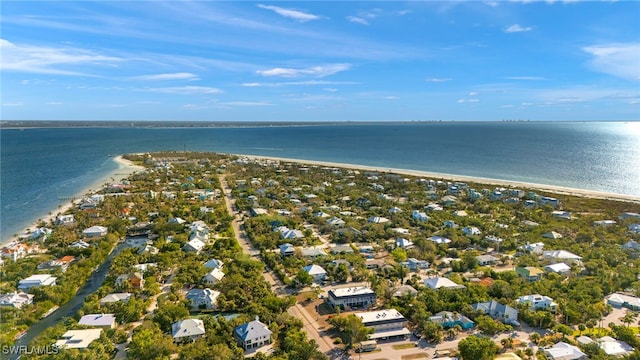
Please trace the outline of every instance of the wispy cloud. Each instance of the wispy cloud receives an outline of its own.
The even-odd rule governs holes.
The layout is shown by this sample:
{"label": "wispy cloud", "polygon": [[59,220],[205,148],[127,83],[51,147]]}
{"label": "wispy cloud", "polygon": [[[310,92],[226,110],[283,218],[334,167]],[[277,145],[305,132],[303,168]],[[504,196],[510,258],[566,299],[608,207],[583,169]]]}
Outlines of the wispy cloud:
{"label": "wispy cloud", "polygon": [[[67,47],[61,47],[59,48],[19,44],[15,44],[5,39],[0,39],[1,66],[4,71],[12,71],[30,73],[81,76],[92,76],[89,71],[84,72],[78,70],[78,66],[113,66],[118,63],[125,61],[125,59],[118,57],[102,55],[86,49]],[[73,66],[73,70],[65,69],[69,66]]]}
{"label": "wispy cloud", "polygon": [[169,87],[149,88],[145,88],[141,90],[146,91],[155,92],[169,94],[188,95],[192,95],[203,94],[203,95],[210,94],[218,94],[223,92],[220,89],[212,87],[196,86],[183,86],[179,87]]}
{"label": "wispy cloud", "polygon": [[369,22],[365,19],[360,17],[352,16],[346,16],[347,20],[354,23],[358,23],[364,25],[369,25]]}
{"label": "wispy cloud", "polygon": [[337,81],[308,80],[310,81],[301,81],[279,82],[267,83],[259,82],[243,83],[242,86],[247,87],[271,87],[294,86],[303,86],[326,85],[353,85],[360,84],[359,82]]}
{"label": "wispy cloud", "polygon": [[465,98],[457,100],[457,103],[475,103],[480,102],[480,99],[474,98],[470,98],[466,99]]}
{"label": "wispy cloud", "polygon": [[274,68],[266,70],[261,70],[255,71],[260,75],[267,77],[282,77],[293,78],[302,76],[325,77],[351,68],[351,64],[331,64],[327,65],[317,66],[299,69],[291,68]]}
{"label": "wispy cloud", "polygon": [[185,72],[180,72],[178,73],[169,73],[149,75],[145,75],[132,77],[133,80],[155,81],[179,80],[199,80],[200,78],[196,75],[191,73]]}
{"label": "wispy cloud", "polygon": [[450,78],[430,78],[425,80],[428,82],[432,82],[436,83],[447,82],[453,80]]}
{"label": "wispy cloud", "polygon": [[315,15],[310,13],[303,12],[298,10],[284,8],[275,6],[259,4],[258,7],[263,9],[270,10],[284,17],[290,18],[298,21],[303,22],[320,19],[320,16]]}
{"label": "wispy cloud", "polygon": [[530,27],[522,27],[522,26],[518,24],[514,24],[504,29],[504,32],[508,33],[525,32],[531,31],[534,28]]}
{"label": "wispy cloud", "polygon": [[589,64],[594,70],[622,78],[636,81],[640,81],[640,43],[615,43],[613,44],[608,44],[585,47],[582,50],[594,57]]}
{"label": "wispy cloud", "polygon": [[400,98],[396,96],[395,96],[385,96],[384,99],[387,100],[396,100]]}

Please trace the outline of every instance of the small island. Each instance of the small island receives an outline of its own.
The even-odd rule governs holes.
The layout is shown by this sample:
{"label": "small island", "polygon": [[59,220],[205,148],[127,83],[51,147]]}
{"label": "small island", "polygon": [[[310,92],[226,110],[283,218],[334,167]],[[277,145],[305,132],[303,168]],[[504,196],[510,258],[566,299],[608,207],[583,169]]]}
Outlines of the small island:
{"label": "small island", "polygon": [[7,356],[28,358],[153,359],[240,359],[250,356],[260,359],[322,359],[357,358],[414,359],[458,356],[464,359],[558,359],[570,352],[575,359],[639,355],[637,312],[640,308],[640,204],[636,198],[568,189],[351,165],[240,155],[191,152],[168,152],[123,155],[131,170],[126,177],[84,194],[33,226],[28,233],[2,248],[0,295],[2,349],[19,349]]}

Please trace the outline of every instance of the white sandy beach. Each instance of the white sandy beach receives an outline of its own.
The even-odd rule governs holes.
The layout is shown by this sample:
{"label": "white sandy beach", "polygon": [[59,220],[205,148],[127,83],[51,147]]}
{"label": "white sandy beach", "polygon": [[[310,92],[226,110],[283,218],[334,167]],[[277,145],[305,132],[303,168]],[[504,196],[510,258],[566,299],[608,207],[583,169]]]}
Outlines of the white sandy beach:
{"label": "white sandy beach", "polygon": [[240,157],[287,162],[326,167],[332,167],[370,171],[393,173],[432,179],[484,184],[496,186],[528,189],[556,194],[622,201],[636,203],[640,203],[640,196],[602,192],[589,190],[558,186],[504,180],[439,173],[404,169],[377,167],[352,164],[298,159],[238,154],[232,154]]}
{"label": "white sandy beach", "polygon": [[[118,164],[118,168],[98,179],[90,185],[76,194],[74,198],[79,199],[86,195],[94,193],[102,188],[105,183],[117,183],[127,178],[132,174],[139,171],[145,170],[145,168],[125,159],[121,156],[117,156],[113,160]],[[50,214],[35,220],[31,225],[27,227],[20,232],[17,237],[13,237],[9,239],[3,239],[0,245],[4,245],[18,239],[19,237],[26,236],[38,227],[37,224],[43,221],[49,226],[55,219],[57,215],[62,214],[74,206],[77,203],[71,199],[58,207],[50,210]]]}

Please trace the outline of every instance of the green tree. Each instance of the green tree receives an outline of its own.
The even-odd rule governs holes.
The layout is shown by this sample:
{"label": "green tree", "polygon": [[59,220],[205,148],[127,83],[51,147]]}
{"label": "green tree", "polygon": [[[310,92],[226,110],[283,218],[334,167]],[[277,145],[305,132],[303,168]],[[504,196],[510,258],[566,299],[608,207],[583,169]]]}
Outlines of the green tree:
{"label": "green tree", "polygon": [[189,316],[189,312],[187,308],[181,303],[175,304],[169,303],[159,304],[159,305],[153,317],[153,322],[157,323],[162,331],[166,333],[171,331],[172,324],[176,322]]}
{"label": "green tree", "polygon": [[366,340],[369,334],[373,333],[373,329],[365,326],[360,318],[353,314],[351,314],[346,316],[342,315],[335,316],[330,319],[330,323],[340,332],[343,342],[349,350],[352,346],[356,343]]}
{"label": "green tree", "polygon": [[406,261],[408,257],[405,249],[399,247],[394,249],[391,252],[391,254],[396,262],[402,262]]}
{"label": "green tree", "polygon": [[135,330],[128,348],[127,357],[133,359],[169,359],[175,348],[171,337],[165,336],[157,325],[153,324],[147,324],[147,326],[143,325]]}
{"label": "green tree", "polygon": [[300,269],[297,274],[296,277],[297,282],[303,287],[311,284],[313,280],[313,278],[308,272],[303,269]]}
{"label": "green tree", "polygon": [[496,354],[498,351],[498,347],[491,339],[486,337],[471,336],[459,341],[458,347],[461,356],[463,360],[490,360],[494,359]]}

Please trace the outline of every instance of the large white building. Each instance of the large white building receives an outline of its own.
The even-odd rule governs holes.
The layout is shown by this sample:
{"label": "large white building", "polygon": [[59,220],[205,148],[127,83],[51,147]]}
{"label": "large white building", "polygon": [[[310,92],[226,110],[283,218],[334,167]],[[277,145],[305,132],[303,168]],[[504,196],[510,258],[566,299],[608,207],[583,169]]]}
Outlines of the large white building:
{"label": "large white building", "polygon": [[54,277],[49,274],[40,274],[34,275],[19,281],[18,289],[22,290],[27,291],[32,287],[45,286],[52,286],[56,285],[56,277]]}
{"label": "large white building", "polygon": [[333,308],[339,307],[343,309],[347,307],[352,308],[365,308],[376,303],[377,298],[375,292],[369,288],[363,286],[361,287],[352,287],[335,289],[329,290],[327,301]]}
{"label": "large white building", "polygon": [[407,319],[395,309],[388,309],[384,310],[365,312],[354,314],[361,319],[364,326],[372,328],[374,330],[373,334],[369,335],[369,339],[373,340],[378,339],[404,338],[411,333],[406,327],[407,323]]}
{"label": "large white building", "polygon": [[517,299],[517,302],[522,303],[528,303],[530,308],[533,310],[550,310],[555,312],[557,308],[557,304],[555,303],[553,299],[547,296],[544,296],[537,294],[522,296]]}

